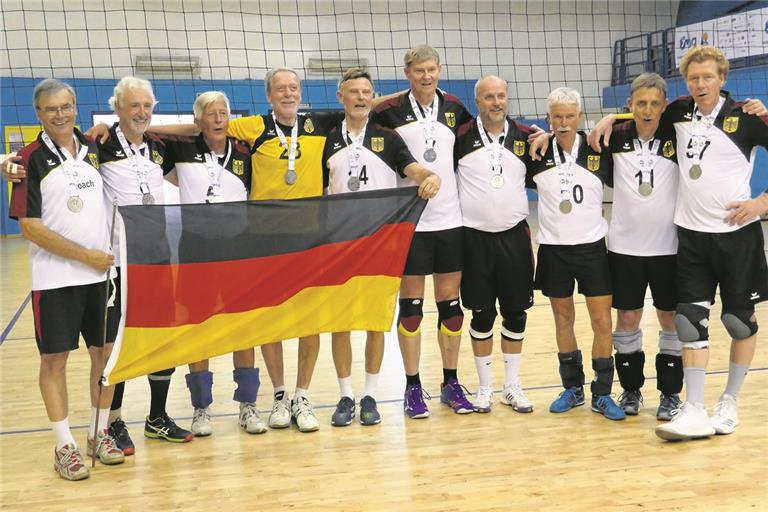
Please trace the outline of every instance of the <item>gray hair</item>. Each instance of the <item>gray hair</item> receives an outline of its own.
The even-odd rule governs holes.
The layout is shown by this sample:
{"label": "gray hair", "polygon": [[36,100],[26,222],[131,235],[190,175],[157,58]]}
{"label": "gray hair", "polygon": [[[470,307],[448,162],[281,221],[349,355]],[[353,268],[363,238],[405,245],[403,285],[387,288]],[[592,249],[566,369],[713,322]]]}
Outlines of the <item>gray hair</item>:
{"label": "gray hair", "polygon": [[296,78],[300,85],[302,80],[295,69],[288,67],[277,67],[269,70],[265,76],[264,83],[265,81],[265,92],[267,96],[271,89],[271,83],[274,77],[277,73],[284,72],[292,73]]}
{"label": "gray hair", "polygon": [[432,46],[426,45],[419,45],[407,51],[404,57],[404,61],[405,67],[409,67],[413,63],[423,62],[427,60],[434,59],[439,66],[440,62],[440,57],[436,50]]}
{"label": "gray hair", "polygon": [[547,105],[549,110],[555,105],[565,104],[568,105],[576,105],[580,113],[582,110],[581,95],[575,89],[567,87],[559,87],[552,91],[547,98]]}
{"label": "gray hair", "polygon": [[220,91],[207,91],[198,95],[193,105],[194,119],[202,119],[203,113],[207,106],[217,101],[225,101],[228,116],[230,113],[230,103],[228,98],[224,92]]}
{"label": "gray hair", "polygon": [[654,88],[660,90],[666,98],[667,90],[667,83],[658,73],[645,72],[634,79],[631,84],[631,94],[642,88]]}
{"label": "gray hair", "polygon": [[123,100],[125,95],[128,90],[132,90],[143,91],[147,93],[151,96],[154,105],[157,104],[151,83],[147,80],[132,76],[125,76],[118,82],[113,91],[113,96],[109,98],[108,102],[113,111],[115,111],[119,108],[123,107]]}
{"label": "gray hair", "polygon": [[499,80],[505,83],[505,84],[508,88],[508,82],[502,78],[498,76],[494,75],[486,75],[477,81],[474,86],[474,95],[476,99],[478,95],[478,91],[480,83],[484,80],[494,78]]}
{"label": "gray hair", "polygon": [[367,79],[373,87],[373,82],[370,73],[366,70],[362,68],[354,67],[347,70],[339,81],[337,85],[337,91],[341,91],[342,84],[348,81],[363,78]]}
{"label": "gray hair", "polygon": [[62,90],[67,90],[71,95],[75,104],[76,104],[76,94],[72,86],[59,80],[53,78],[49,78],[43,80],[36,85],[33,92],[33,104],[35,108],[38,108],[39,99],[42,96],[54,95]]}

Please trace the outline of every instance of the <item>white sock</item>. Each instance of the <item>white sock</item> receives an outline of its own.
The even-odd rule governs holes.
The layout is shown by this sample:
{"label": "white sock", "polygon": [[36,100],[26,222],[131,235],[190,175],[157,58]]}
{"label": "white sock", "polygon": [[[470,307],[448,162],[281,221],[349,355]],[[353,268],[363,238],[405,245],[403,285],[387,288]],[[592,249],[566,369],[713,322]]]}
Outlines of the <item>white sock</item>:
{"label": "white sock", "polygon": [[294,395],[294,400],[297,400],[302,397],[307,397],[307,389],[300,388],[296,387]]}
{"label": "white sock", "polygon": [[59,421],[51,422],[51,426],[55,436],[56,436],[56,449],[59,450],[64,446],[69,444],[70,445],[77,446],[71,432],[68,417]]}
{"label": "white sock", "polygon": [[109,411],[109,416],[108,423],[110,424],[112,423],[121,417],[121,408],[117,408],[119,409]]}
{"label": "white sock", "polygon": [[340,393],[341,397],[347,397],[354,400],[354,394],[352,386],[352,381],[351,376],[343,378],[339,378],[338,381],[340,389]]}
{"label": "white sock", "polygon": [[521,358],[521,354],[504,353],[503,356],[505,371],[505,386],[509,386],[517,382],[519,375],[519,370]]}
{"label": "white sock", "polygon": [[99,432],[103,431],[107,429],[109,424],[109,416],[110,412],[109,409],[100,409],[97,421],[97,431]]}
{"label": "white sock", "polygon": [[492,375],[491,371],[492,355],[486,356],[474,356],[480,386],[491,387],[492,385]]}
{"label": "white sock", "polygon": [[374,374],[366,372],[365,377],[365,381],[364,392],[363,396],[369,396],[375,399],[375,396],[379,378],[379,374],[377,373]]}

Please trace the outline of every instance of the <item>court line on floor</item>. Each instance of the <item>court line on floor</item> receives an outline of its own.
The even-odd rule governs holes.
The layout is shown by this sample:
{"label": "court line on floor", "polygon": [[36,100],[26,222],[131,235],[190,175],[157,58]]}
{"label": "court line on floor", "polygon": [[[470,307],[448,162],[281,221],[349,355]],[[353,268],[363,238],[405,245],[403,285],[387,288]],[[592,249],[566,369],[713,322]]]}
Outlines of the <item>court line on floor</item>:
{"label": "court line on floor", "polygon": [[[51,431],[50,426],[45,428],[14,430],[0,432],[0,436],[8,436],[47,432]],[[522,388],[526,391],[532,391],[562,388],[561,384],[554,385],[534,386]],[[223,413],[219,414],[212,414],[211,418],[219,418],[238,417],[240,413]],[[398,404],[402,402],[401,398],[390,399],[377,401],[378,405],[385,404]],[[313,406],[314,409],[328,409],[335,408],[336,404],[325,404]],[[727,374],[728,370],[707,371],[707,375],[720,375]],[[749,373],[768,371],[768,367],[750,368]],[[72,430],[79,430],[86,429],[90,426],[88,424],[70,426]],[[125,421],[126,425],[140,425],[144,423],[144,420]],[[181,420],[191,420],[193,416],[179,416],[174,419]],[[260,412],[265,414],[271,411],[270,409],[260,410]],[[656,377],[647,377],[646,380],[651,381],[656,380]],[[439,399],[439,395],[432,398]],[[501,389],[494,392],[500,393]]]}
{"label": "court line on floor", "polygon": [[21,315],[21,314],[31,299],[31,292],[29,292],[22,303],[19,307],[16,312],[0,335],[0,347],[2,345],[15,325]]}

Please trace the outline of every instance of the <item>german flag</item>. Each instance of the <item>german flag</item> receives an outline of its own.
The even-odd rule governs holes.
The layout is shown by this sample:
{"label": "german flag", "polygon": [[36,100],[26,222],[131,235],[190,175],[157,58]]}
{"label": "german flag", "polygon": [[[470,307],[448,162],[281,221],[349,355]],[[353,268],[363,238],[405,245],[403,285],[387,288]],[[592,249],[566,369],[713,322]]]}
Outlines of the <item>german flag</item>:
{"label": "german flag", "polygon": [[121,234],[122,319],[118,339],[104,373],[109,385],[156,371],[275,341],[320,333],[354,330],[388,331],[392,325],[397,295],[412,235],[426,203],[414,187],[281,201],[258,201],[212,204],[119,207],[124,227]]}

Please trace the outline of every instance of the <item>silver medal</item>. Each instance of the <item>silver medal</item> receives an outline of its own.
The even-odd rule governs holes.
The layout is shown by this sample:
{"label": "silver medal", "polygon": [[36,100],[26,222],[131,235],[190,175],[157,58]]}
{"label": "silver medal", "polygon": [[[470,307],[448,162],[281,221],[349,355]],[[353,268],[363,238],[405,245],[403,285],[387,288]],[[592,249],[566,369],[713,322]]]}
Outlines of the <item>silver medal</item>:
{"label": "silver medal", "polygon": [[79,196],[70,196],[67,202],[67,206],[70,211],[74,213],[79,213],[83,208],[84,204],[82,200]]}
{"label": "silver medal", "polygon": [[347,183],[349,191],[358,191],[360,187],[360,178],[357,176],[350,176]]}
{"label": "silver medal", "polygon": [[427,148],[429,149],[426,149],[423,156],[424,156],[425,161],[429,162],[433,162],[437,159],[437,155],[436,151],[432,148]]}
{"label": "silver medal", "polygon": [[694,180],[696,180],[700,178],[702,174],[702,169],[700,165],[696,164],[694,164],[690,169],[689,174],[690,178]]}
{"label": "silver medal", "polygon": [[571,212],[573,207],[571,201],[567,199],[563,200],[559,203],[559,209],[562,213],[567,214]]}
{"label": "silver medal", "polygon": [[143,193],[142,196],[142,204],[145,205],[151,205],[155,204],[155,200],[154,196],[150,193]]}
{"label": "silver medal", "polygon": [[641,183],[639,186],[639,193],[643,196],[648,196],[652,193],[653,189],[652,185],[649,183]]}
{"label": "silver medal", "polygon": [[297,175],[295,171],[290,169],[285,173],[284,179],[286,184],[291,185],[293,185],[297,180]]}
{"label": "silver medal", "polygon": [[497,189],[502,187],[504,183],[503,175],[499,174],[494,174],[491,179],[490,183],[492,187]]}

